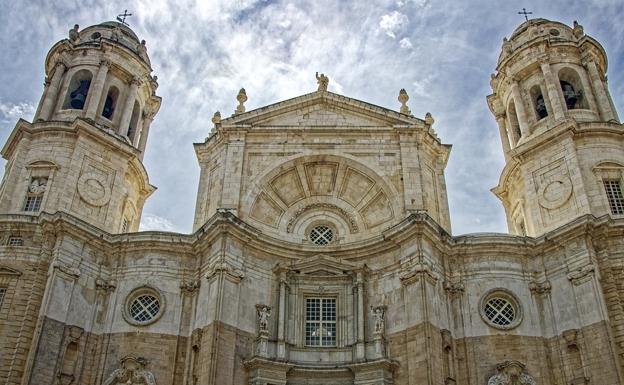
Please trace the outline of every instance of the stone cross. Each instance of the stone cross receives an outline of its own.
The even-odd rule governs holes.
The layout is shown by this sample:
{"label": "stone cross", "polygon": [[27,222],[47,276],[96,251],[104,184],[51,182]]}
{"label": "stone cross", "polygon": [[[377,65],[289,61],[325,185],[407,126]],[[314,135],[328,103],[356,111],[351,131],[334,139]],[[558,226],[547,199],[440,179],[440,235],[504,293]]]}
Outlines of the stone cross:
{"label": "stone cross", "polygon": [[128,16],[132,16],[131,12],[129,15],[127,12],[127,10],[124,10],[124,13],[117,16],[117,20],[123,24],[125,25],[129,25],[125,22],[125,20]]}
{"label": "stone cross", "polygon": [[528,16],[526,15],[533,14],[533,12],[527,12],[525,8],[523,8],[522,12],[518,12],[518,14],[524,15],[524,16],[526,20],[527,22],[528,20]]}

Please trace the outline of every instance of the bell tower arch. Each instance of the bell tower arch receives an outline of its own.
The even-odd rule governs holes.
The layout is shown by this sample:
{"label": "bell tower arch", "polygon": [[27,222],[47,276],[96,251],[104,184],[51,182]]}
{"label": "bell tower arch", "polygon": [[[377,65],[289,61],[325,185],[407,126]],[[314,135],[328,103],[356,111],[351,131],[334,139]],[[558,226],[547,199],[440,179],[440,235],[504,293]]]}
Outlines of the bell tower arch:
{"label": "bell tower arch", "polygon": [[8,162],[0,193],[0,210],[6,213],[37,215],[41,212],[66,211],[111,233],[137,231],[142,208],[146,199],[155,189],[150,183],[142,162],[151,123],[160,106],[161,100],[156,94],[157,78],[151,75],[152,70],[145,43],[126,25],[116,22],[106,22],[79,30],[78,24],[69,31],[69,36],[55,44],[50,50],[45,61],[45,87],[32,123],[22,120],[18,122],[2,151],[2,155]]}
{"label": "bell tower arch", "polygon": [[608,177],[609,173],[601,173],[601,164],[624,164],[623,127],[620,122],[608,89],[607,80],[607,56],[599,42],[584,33],[583,27],[575,21],[573,26],[543,19],[532,19],[520,25],[509,38],[504,39],[496,70],[491,79],[492,94],[487,97],[489,106],[498,123],[506,164],[497,187],[492,190],[502,201],[506,211],[510,232],[521,235],[537,236],[561,226],[580,216],[591,214],[596,216],[624,214],[611,208],[622,203],[622,178]]}

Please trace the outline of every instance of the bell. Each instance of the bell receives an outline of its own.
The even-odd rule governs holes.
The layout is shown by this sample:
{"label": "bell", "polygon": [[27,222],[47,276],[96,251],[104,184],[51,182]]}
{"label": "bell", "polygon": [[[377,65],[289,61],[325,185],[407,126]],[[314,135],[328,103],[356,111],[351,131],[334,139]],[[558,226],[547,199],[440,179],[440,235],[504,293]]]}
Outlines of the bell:
{"label": "bell", "polygon": [[536,100],[536,111],[540,120],[548,116],[548,114],[543,96],[539,95]]}
{"label": "bell", "polygon": [[81,80],[79,85],[70,95],[71,101],[70,99],[70,104],[73,109],[83,109],[86,99],[86,98],[90,84],[90,80]]}
{"label": "bell", "polygon": [[574,87],[570,84],[562,80],[561,85],[562,89],[567,108],[571,109],[575,108],[576,104],[578,101],[578,94],[574,89]]}

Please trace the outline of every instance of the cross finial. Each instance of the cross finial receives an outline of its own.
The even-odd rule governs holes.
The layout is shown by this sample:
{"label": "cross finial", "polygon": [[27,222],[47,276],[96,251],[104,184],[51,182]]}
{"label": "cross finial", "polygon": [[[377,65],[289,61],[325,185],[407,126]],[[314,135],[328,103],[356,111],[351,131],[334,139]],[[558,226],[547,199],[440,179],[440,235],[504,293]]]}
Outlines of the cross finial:
{"label": "cross finial", "polygon": [[532,12],[528,12],[527,13],[526,8],[523,7],[522,12],[518,12],[518,14],[524,15],[524,16],[526,20],[527,22],[528,20],[528,16],[526,16],[534,13]]}
{"label": "cross finial", "polygon": [[123,24],[126,25],[128,25],[129,24],[125,22],[125,20],[128,16],[132,16],[132,14],[127,13],[127,10],[124,10],[124,13],[117,16],[117,20]]}

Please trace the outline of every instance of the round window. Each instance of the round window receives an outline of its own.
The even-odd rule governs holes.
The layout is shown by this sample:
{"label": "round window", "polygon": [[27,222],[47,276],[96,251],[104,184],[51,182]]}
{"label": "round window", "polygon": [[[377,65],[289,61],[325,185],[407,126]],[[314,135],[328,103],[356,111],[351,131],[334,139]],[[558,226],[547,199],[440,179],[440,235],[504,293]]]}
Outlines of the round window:
{"label": "round window", "polygon": [[312,243],[319,246],[323,246],[327,245],[331,243],[334,237],[334,231],[328,226],[324,225],[320,225],[312,228],[309,235],[309,238]]}
{"label": "round window", "polygon": [[491,326],[501,329],[510,329],[518,326],[521,321],[521,309],[517,300],[514,295],[509,292],[498,289],[488,293],[481,301],[481,317]]}
{"label": "round window", "polygon": [[127,298],[123,314],[126,321],[134,325],[141,326],[150,324],[156,321],[162,314],[164,310],[164,302],[159,292],[150,287],[144,287],[134,290]]}

